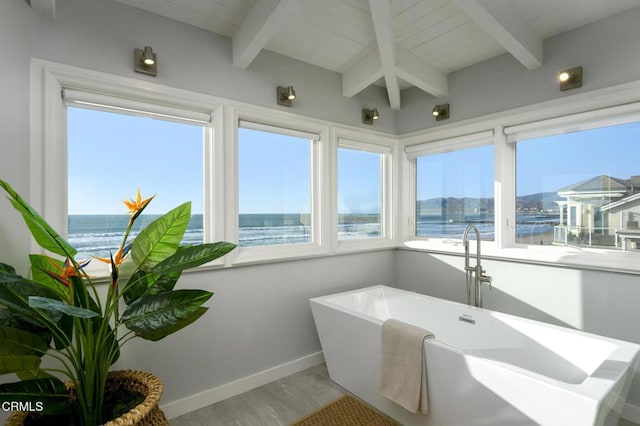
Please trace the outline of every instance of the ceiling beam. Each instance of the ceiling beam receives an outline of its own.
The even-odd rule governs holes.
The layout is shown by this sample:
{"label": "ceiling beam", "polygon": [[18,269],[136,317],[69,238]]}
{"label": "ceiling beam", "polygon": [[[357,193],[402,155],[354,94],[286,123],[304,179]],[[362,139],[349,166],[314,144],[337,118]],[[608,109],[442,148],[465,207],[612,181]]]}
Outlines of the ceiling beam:
{"label": "ceiling beam", "polygon": [[508,52],[529,69],[539,68],[543,63],[543,45],[542,40],[521,17],[508,1],[500,0],[453,0],[456,5],[471,19],[490,35],[493,39],[504,47]]}
{"label": "ceiling beam", "polygon": [[343,96],[352,97],[371,85],[384,76],[384,74],[378,50],[375,50],[368,55],[342,74]]}
{"label": "ceiling beam", "polygon": [[55,17],[55,0],[29,0],[30,6],[39,12],[52,17]]}
{"label": "ceiling beam", "polygon": [[369,4],[371,12],[383,73],[389,99],[390,107],[395,110],[400,109],[400,90],[397,76],[396,75],[396,55],[395,40],[393,32],[391,10],[389,0],[369,0]]}
{"label": "ceiling beam", "polygon": [[279,28],[283,18],[288,12],[292,4],[292,0],[259,0],[255,4],[232,39],[232,46],[233,62],[234,66],[242,69],[246,69]]}
{"label": "ceiling beam", "polygon": [[399,48],[397,54],[396,76],[426,92],[436,97],[446,96],[448,92],[447,75],[429,64],[417,56],[405,49]]}

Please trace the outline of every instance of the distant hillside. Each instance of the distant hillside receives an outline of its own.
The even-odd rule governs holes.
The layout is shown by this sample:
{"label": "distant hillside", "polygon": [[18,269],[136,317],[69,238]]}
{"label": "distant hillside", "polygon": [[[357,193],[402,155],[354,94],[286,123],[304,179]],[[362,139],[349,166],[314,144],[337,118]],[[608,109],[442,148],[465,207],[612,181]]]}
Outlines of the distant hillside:
{"label": "distant hillside", "polygon": [[531,211],[535,210],[539,211],[542,210],[546,211],[550,210],[554,211],[558,211],[558,206],[556,202],[563,199],[562,197],[558,196],[557,192],[543,192],[517,197],[516,198],[516,210],[527,210]]}
{"label": "distant hillside", "polygon": [[424,200],[419,200],[417,203],[417,207],[422,214],[439,214],[442,212],[446,212],[449,214],[459,214],[463,213],[468,214],[492,213],[494,209],[494,198],[471,198],[467,197],[463,198],[447,197],[449,198],[435,198]]}
{"label": "distant hillside", "polygon": [[[448,214],[469,214],[492,213],[494,210],[494,198],[473,198],[467,197],[463,198],[450,197],[446,198],[434,198],[417,201],[417,207],[421,214],[440,214],[445,211]],[[556,212],[558,207],[555,201],[563,199],[555,192],[545,192],[516,197],[516,209],[519,211],[551,211]]]}

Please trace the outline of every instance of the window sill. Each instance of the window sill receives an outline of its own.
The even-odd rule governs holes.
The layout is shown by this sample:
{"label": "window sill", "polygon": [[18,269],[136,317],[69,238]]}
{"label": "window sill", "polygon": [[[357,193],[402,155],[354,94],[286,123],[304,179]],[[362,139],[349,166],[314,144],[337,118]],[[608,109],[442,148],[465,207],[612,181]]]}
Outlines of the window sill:
{"label": "window sill", "polygon": [[396,242],[390,239],[378,238],[373,238],[369,239],[347,239],[338,241],[335,253],[339,254],[366,251],[386,249],[392,249],[397,247]]}
{"label": "window sill", "polygon": [[[481,248],[482,257],[487,259],[509,261],[559,267],[633,274],[640,274],[640,253],[627,251],[573,247],[549,246],[521,245],[499,249],[494,242],[483,242]],[[423,239],[406,241],[398,247],[403,250],[412,250],[443,254],[464,255],[462,240],[448,239]],[[475,256],[475,241],[471,241],[471,254]]]}
{"label": "window sill", "polygon": [[288,245],[273,246],[266,246],[238,247],[234,258],[227,259],[231,266],[269,262],[286,261],[286,260],[320,256],[329,254],[328,250],[318,245],[312,244],[286,244]]}

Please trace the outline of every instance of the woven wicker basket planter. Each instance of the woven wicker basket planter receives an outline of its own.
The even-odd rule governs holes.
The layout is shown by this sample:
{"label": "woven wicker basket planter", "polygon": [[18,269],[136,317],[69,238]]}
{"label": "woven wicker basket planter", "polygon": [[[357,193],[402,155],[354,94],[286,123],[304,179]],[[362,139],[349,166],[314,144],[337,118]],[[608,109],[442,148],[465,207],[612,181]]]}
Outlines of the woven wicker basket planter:
{"label": "woven wicker basket planter", "polygon": [[[106,392],[112,392],[121,389],[126,389],[144,394],[146,398],[138,405],[123,415],[104,424],[104,426],[168,426],[169,423],[164,414],[157,405],[163,392],[163,386],[160,380],[152,373],[130,370],[117,371],[109,372],[106,385]],[[18,412],[11,415],[5,422],[5,426],[22,426],[28,413],[22,412]]]}

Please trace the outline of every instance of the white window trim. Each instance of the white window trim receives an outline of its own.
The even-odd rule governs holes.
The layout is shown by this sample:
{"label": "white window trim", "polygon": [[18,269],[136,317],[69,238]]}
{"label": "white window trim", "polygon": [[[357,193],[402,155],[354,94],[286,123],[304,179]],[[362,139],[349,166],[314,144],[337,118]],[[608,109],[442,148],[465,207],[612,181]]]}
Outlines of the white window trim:
{"label": "white window trim", "polygon": [[[464,253],[460,239],[454,239],[416,238],[414,230],[415,212],[415,166],[410,147],[427,142],[448,141],[452,148],[456,146],[449,141],[493,128],[495,149],[495,180],[496,242],[482,241],[482,252],[485,257],[512,261],[618,272],[640,273],[640,253],[616,250],[575,247],[525,245],[515,243],[515,147],[513,134],[519,131],[530,137],[537,137],[545,126],[554,126],[553,135],[563,126],[568,131],[626,123],[634,121],[640,105],[640,80],[633,82],[565,97],[503,112],[475,118],[429,130],[414,132],[400,137],[400,144],[403,148],[402,202],[403,242],[399,248],[460,255]],[[605,115],[596,127],[590,122],[601,115]]]}
{"label": "white window trim", "polygon": [[241,122],[244,127],[310,139],[312,144],[311,163],[311,175],[312,197],[311,204],[312,226],[312,243],[239,247],[226,257],[228,264],[238,264],[257,263],[275,260],[325,255],[330,253],[330,246],[326,238],[325,224],[327,199],[328,195],[326,168],[322,166],[327,160],[327,152],[329,133],[327,126],[303,120],[292,114],[266,111],[240,107],[228,107],[226,113],[227,146],[231,147],[226,153],[227,174],[226,172],[227,190],[225,198],[226,208],[226,234],[231,242],[239,243],[239,179],[237,167],[238,163],[238,129]]}
{"label": "white window trim", "polygon": [[[205,121],[211,115],[211,126],[206,129],[206,136],[214,142],[204,147],[203,162],[212,166],[207,175],[204,184],[204,209],[210,213],[204,231],[205,241],[224,241],[237,242],[237,126],[240,119],[266,124],[279,131],[293,128],[305,134],[319,135],[320,141],[314,142],[313,189],[315,195],[313,200],[315,240],[311,245],[297,245],[257,247],[235,250],[219,261],[199,268],[239,265],[360,251],[395,248],[398,242],[398,225],[393,218],[399,210],[400,191],[398,138],[373,130],[334,124],[327,121],[170,87],[143,80],[123,77],[33,58],[30,79],[30,123],[31,127],[30,150],[30,201],[49,223],[63,235],[67,234],[67,189],[66,110],[62,103],[62,89],[88,91],[91,95],[114,94],[136,101],[150,102],[157,106],[157,113],[171,115],[175,110],[162,108],[168,105],[186,108],[206,115],[194,114]],[[392,155],[388,167],[391,172],[390,195],[389,238],[379,241],[338,247],[332,191],[335,191],[336,172],[335,153],[338,135],[387,151],[391,147]],[[37,252],[41,249],[32,240],[32,249]]]}
{"label": "white window trim", "polygon": [[[333,196],[331,207],[332,235],[333,239],[332,243],[333,251],[337,253],[392,248],[397,246],[398,225],[396,220],[399,203],[399,188],[397,184],[399,180],[398,146],[397,140],[374,133],[366,133],[362,131],[355,132],[342,128],[337,128],[332,142],[332,149],[331,174],[334,178],[331,192]],[[338,190],[337,185],[338,163],[338,151],[339,147],[381,154],[382,158],[381,182],[382,188],[382,236],[378,238],[369,238],[342,240],[338,240]]]}
{"label": "white window trim", "polygon": [[[30,120],[31,124],[30,153],[31,182],[30,191],[30,202],[46,221],[63,235],[67,235],[67,151],[66,106],[62,96],[63,90],[75,90],[89,94],[112,93],[117,97],[135,99],[139,102],[136,107],[144,106],[143,101],[159,106],[166,105],[175,107],[177,111],[182,107],[192,111],[199,111],[211,117],[211,124],[205,127],[203,202],[208,214],[203,224],[204,239],[208,242],[225,240],[224,227],[220,225],[223,214],[222,182],[221,178],[224,167],[220,128],[221,105],[217,99],[209,96],[152,83],[142,83],[137,80],[32,58],[30,81]],[[108,270],[100,268],[87,271],[99,275],[108,275]],[[224,260],[218,259],[203,267],[224,266]],[[35,252],[42,252],[41,248],[32,240],[31,249]]]}

